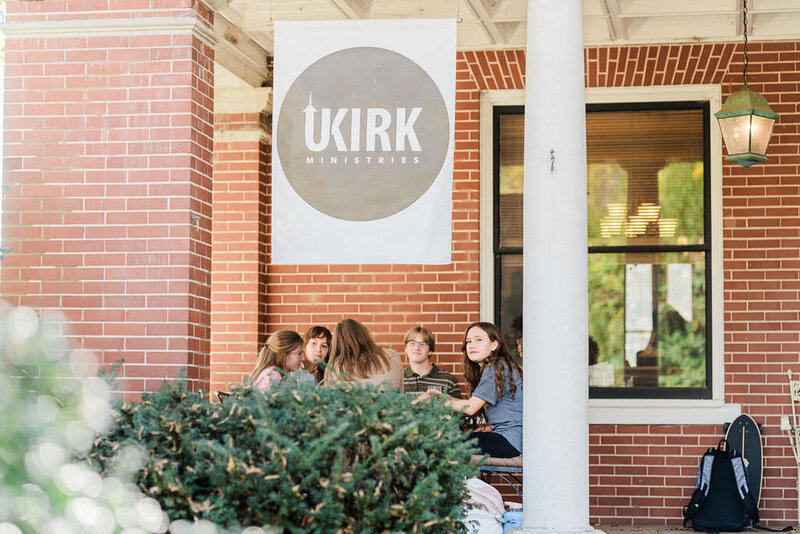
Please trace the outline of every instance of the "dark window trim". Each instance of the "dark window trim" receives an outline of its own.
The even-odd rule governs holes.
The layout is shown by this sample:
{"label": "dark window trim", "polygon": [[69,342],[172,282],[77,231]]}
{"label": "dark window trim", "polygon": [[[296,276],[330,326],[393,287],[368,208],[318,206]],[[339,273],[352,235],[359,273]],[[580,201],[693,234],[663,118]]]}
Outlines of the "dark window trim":
{"label": "dark window trim", "polygon": [[[699,109],[703,112],[704,158],[704,243],[696,245],[643,246],[639,245],[621,246],[603,246],[589,247],[588,254],[646,252],[704,252],[706,281],[705,288],[706,338],[706,383],[704,388],[682,388],[678,387],[660,388],[589,387],[589,398],[640,399],[712,399],[713,362],[712,345],[713,334],[712,313],[712,271],[711,252],[712,248],[711,219],[710,107],[709,101],[666,101],[661,102],[603,103],[586,105],[586,112],[608,111],[667,110]],[[494,268],[494,320],[499,325],[501,309],[500,299],[501,291],[501,261],[504,254],[523,254],[521,247],[499,247],[499,151],[500,143],[499,126],[500,116],[507,114],[524,114],[524,106],[498,106],[493,107],[493,202],[492,229]]]}

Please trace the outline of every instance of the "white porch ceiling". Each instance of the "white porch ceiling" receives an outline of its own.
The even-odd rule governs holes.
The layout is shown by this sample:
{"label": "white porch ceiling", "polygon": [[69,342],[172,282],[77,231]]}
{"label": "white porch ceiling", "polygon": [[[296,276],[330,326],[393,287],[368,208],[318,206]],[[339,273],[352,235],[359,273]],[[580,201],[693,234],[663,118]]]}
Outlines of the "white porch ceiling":
{"label": "white porch ceiling", "polygon": [[[527,0],[205,0],[215,11],[215,30],[221,38],[216,48],[217,64],[251,86],[265,84],[267,58],[273,51],[273,27],[270,21],[299,20],[460,17],[462,21],[458,26],[458,49],[524,48],[526,38]],[[586,45],[612,45],[701,41],[734,41],[742,39],[741,0],[583,0],[584,41]],[[749,38],[755,40],[800,39],[800,0],[748,0]],[[535,15],[547,18],[547,11]]]}

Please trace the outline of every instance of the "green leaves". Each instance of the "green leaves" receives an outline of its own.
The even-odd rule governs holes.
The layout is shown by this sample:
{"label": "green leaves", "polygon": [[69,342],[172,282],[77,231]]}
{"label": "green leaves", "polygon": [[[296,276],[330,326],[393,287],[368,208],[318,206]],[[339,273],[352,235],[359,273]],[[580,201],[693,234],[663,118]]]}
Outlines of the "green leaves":
{"label": "green leaves", "polygon": [[224,405],[206,402],[200,393],[188,392],[182,383],[170,383],[138,404],[123,404],[116,414],[114,430],[97,441],[88,458],[105,467],[116,444],[136,442],[147,448],[147,462],[137,481],[141,488],[159,501],[171,519],[208,520],[231,529],[255,525],[274,525],[287,532],[310,533],[349,532],[462,532],[463,503],[467,497],[463,479],[477,474],[477,466],[469,463],[472,447],[458,427],[458,420],[440,401],[412,404],[408,397],[396,391],[381,393],[377,388],[346,384],[328,390],[290,376],[274,386],[266,395],[251,389],[238,389]]}

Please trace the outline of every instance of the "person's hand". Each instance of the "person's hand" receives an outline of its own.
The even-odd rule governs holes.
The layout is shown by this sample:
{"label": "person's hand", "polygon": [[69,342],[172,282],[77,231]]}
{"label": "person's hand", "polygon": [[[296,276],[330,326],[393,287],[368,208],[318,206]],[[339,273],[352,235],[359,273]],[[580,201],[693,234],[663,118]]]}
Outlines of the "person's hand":
{"label": "person's hand", "polygon": [[441,391],[434,389],[429,389],[415,398],[412,402],[412,404],[417,404],[415,403],[421,402],[431,397],[431,396],[435,396],[439,397],[443,394]]}

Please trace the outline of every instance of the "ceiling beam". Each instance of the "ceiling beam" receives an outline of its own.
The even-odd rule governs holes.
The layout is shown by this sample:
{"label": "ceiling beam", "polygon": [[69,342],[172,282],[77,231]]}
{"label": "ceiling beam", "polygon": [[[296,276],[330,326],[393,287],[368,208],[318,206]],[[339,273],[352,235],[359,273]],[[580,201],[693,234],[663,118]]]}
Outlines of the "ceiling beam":
{"label": "ceiling beam", "polygon": [[228,8],[230,3],[233,0],[202,0],[203,3],[211,10],[215,13],[224,9]]}
{"label": "ceiling beam", "polygon": [[[744,32],[744,28],[742,14],[741,5],[741,1],[737,0],[733,1],[737,5],[737,9],[734,15],[734,35],[737,37],[742,37]],[[752,15],[748,12],[749,18],[749,23],[752,22]]]}
{"label": "ceiling beam", "polygon": [[337,8],[347,19],[361,19],[368,18],[372,2],[372,0],[329,0],[333,6]]}
{"label": "ceiling beam", "polygon": [[624,24],[621,19],[618,3],[618,0],[601,0],[600,3],[608,22],[609,35],[611,42],[621,41],[625,41],[627,36]]}
{"label": "ceiling beam", "polygon": [[467,4],[474,13],[476,17],[480,22],[492,45],[501,44],[505,41],[503,35],[498,26],[493,19],[483,0],[467,0]]}
{"label": "ceiling beam", "polygon": [[253,87],[260,87],[269,81],[269,71],[267,67],[268,51],[258,42],[248,34],[240,29],[241,25],[237,22],[230,20],[225,12],[216,12],[214,19],[214,30],[221,37],[215,48],[215,61],[222,66]]}

